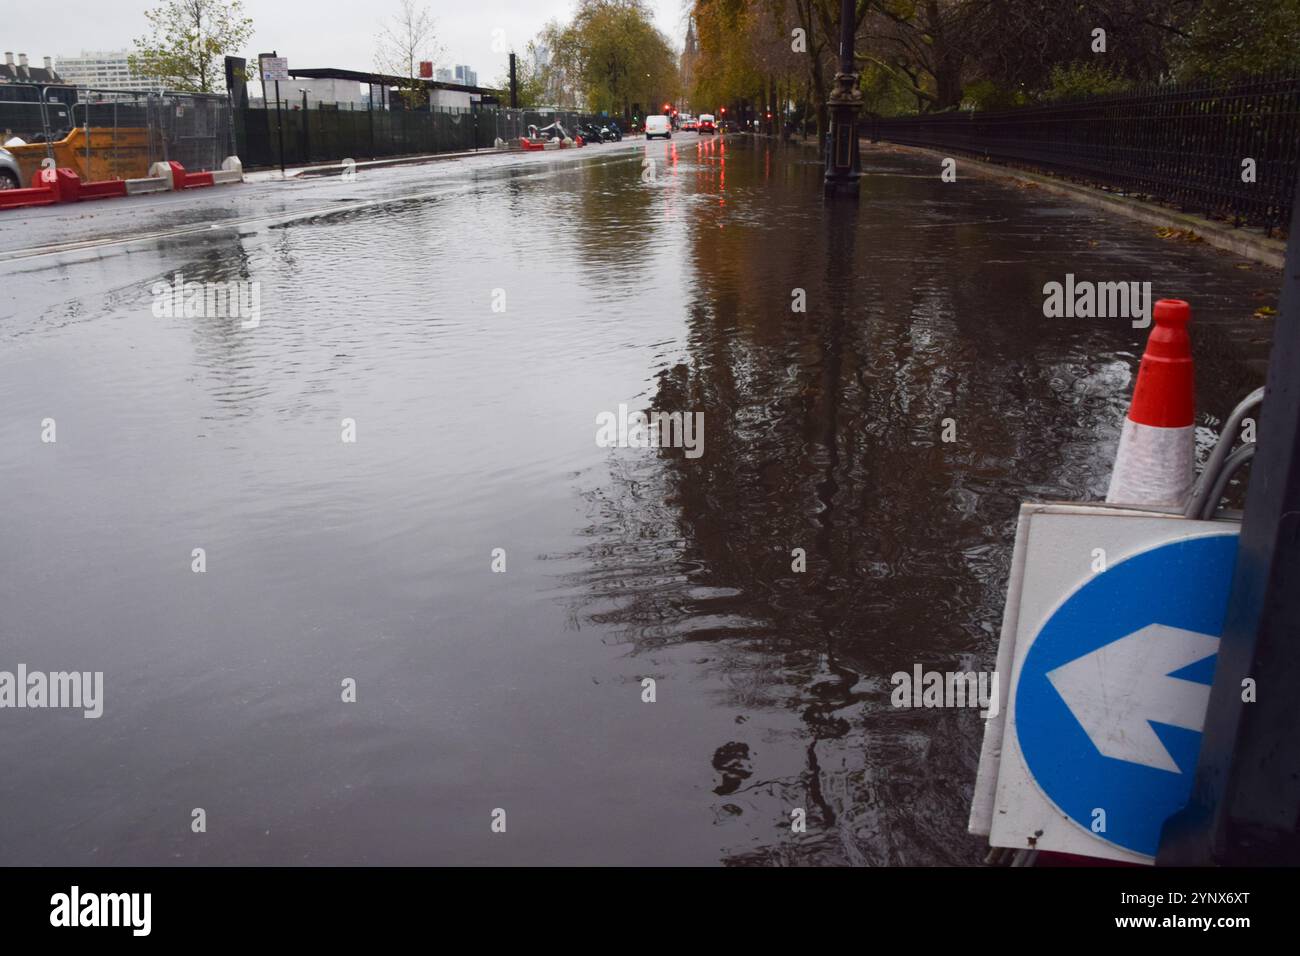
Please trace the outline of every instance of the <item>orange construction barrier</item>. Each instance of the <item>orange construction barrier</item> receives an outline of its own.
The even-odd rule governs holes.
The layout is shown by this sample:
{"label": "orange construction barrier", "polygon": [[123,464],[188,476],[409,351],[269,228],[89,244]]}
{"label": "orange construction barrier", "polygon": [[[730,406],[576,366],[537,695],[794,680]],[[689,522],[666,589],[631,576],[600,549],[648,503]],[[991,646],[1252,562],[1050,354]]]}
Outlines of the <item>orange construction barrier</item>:
{"label": "orange construction barrier", "polygon": [[79,126],[61,140],[49,144],[36,143],[8,148],[19,164],[24,184],[33,185],[49,146],[57,167],[73,170],[83,182],[147,177],[150,164],[149,131],[144,128],[123,127],[113,128],[91,127],[88,132]]}

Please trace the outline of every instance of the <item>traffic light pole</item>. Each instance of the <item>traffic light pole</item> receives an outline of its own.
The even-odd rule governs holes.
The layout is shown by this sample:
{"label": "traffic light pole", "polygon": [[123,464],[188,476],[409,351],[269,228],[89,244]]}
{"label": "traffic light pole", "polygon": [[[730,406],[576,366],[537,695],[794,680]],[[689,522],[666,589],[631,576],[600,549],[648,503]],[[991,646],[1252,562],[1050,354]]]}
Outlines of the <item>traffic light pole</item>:
{"label": "traffic light pole", "polygon": [[1300,861],[1300,694],[1300,576],[1300,186],[1298,182],[1284,268],[1283,285],[1245,509],[1232,592],[1219,649],[1190,803],[1166,822],[1156,862],[1162,865],[1294,865]]}

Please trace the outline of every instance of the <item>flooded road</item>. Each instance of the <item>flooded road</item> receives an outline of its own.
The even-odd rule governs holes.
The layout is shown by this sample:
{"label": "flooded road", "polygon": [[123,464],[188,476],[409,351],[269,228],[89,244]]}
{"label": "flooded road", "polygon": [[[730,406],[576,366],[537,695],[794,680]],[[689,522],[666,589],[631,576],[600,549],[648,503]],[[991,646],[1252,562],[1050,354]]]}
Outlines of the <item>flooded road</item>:
{"label": "flooded road", "polygon": [[[202,222],[205,201],[232,228],[0,262],[0,669],[103,671],[103,717],[33,709],[0,711],[0,862],[11,864],[970,864],[982,850],[964,831],[983,724],[976,711],[891,707],[894,671],[992,669],[1018,504],[1023,498],[1102,498],[1145,333],[1123,319],[1044,319],[1042,285],[1071,273],[1101,281],[1152,281],[1154,294],[1192,301],[1202,437],[1262,378],[1270,327],[1251,313],[1274,299],[1278,273],[1025,189],[975,179],[943,184],[929,160],[870,150],[857,214],[823,206],[816,156],[734,138],[700,144],[690,136],[561,158],[491,159],[359,174],[355,182],[270,183],[136,207],[87,204],[102,239]],[[598,445],[597,418],[620,407],[703,413],[703,452]],[[184,282],[258,284],[258,320],[158,314],[159,288]],[[8,251],[58,241],[52,213],[3,241]],[[792,810],[806,810],[807,833],[791,833]]]}

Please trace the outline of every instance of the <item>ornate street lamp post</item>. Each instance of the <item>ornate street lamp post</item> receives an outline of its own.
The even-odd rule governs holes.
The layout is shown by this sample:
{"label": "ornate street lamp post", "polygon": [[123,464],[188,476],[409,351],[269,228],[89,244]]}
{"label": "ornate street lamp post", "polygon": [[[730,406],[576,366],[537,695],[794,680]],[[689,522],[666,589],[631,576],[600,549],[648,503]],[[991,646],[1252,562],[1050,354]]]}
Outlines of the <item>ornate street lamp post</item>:
{"label": "ornate street lamp post", "polygon": [[858,137],[857,118],[862,106],[862,95],[859,89],[854,52],[854,38],[856,23],[855,0],[841,0],[840,29],[840,65],[834,79],[834,87],[828,99],[831,129],[827,145],[825,176],[825,191],[827,195],[857,196],[861,174]]}

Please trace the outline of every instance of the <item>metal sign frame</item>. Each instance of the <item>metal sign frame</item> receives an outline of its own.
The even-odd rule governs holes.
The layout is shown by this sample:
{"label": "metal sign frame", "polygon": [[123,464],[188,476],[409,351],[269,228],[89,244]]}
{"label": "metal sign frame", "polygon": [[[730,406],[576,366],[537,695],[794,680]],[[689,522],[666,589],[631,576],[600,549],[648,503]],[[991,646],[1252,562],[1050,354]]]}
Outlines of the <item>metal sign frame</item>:
{"label": "metal sign frame", "polygon": [[259,58],[259,73],[263,82],[288,82],[290,78],[288,71],[288,57],[271,56]]}

